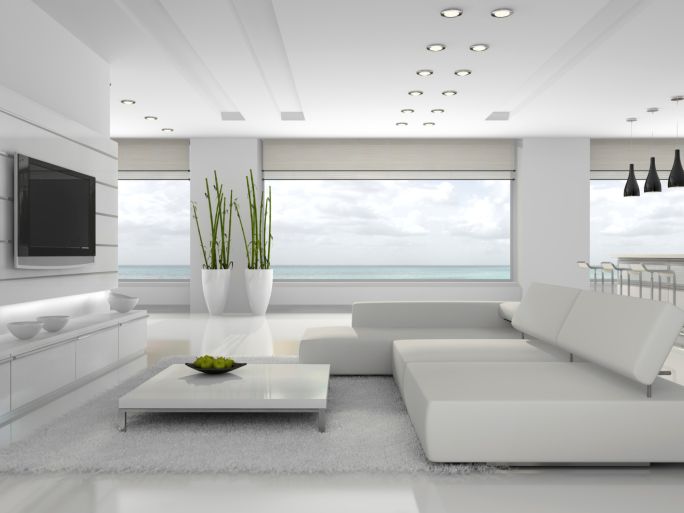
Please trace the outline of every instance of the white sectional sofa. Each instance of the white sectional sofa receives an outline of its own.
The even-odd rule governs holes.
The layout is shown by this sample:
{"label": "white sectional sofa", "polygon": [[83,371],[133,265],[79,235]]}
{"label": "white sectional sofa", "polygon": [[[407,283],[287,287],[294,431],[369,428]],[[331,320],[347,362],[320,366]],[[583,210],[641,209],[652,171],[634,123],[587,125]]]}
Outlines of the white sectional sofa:
{"label": "white sectional sofa", "polygon": [[[392,343],[391,367],[426,457],[433,462],[497,462],[535,464],[564,463],[627,463],[684,462],[684,387],[657,376],[684,323],[684,311],[665,303],[542,284],[533,284],[511,317],[512,326],[534,340],[481,338],[420,339],[405,337]],[[353,373],[349,359],[344,370]]]}

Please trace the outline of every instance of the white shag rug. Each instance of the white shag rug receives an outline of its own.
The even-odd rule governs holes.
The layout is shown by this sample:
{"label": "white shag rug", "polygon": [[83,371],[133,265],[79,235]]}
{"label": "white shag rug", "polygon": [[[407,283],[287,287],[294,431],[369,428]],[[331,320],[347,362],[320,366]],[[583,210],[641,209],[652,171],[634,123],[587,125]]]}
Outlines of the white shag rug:
{"label": "white shag rug", "polygon": [[[118,398],[170,364],[189,361],[188,356],[168,358],[54,422],[30,438],[0,450],[0,472],[17,473],[65,472],[144,473],[307,473],[380,472],[406,473],[421,472],[455,474],[477,471],[490,472],[494,468],[486,465],[452,464],[434,464],[426,460],[396,385],[391,377],[330,377],[326,433],[317,432],[315,414],[301,413],[180,414],[174,413],[141,413],[129,415],[128,432],[119,432]],[[252,358],[248,362],[280,362],[297,360]]]}

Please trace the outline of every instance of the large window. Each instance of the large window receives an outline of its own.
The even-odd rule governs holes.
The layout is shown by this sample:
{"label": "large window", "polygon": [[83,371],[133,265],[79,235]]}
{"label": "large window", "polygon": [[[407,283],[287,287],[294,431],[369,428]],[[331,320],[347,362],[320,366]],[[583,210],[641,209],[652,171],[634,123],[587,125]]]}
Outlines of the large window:
{"label": "large window", "polygon": [[272,260],[275,279],[287,280],[510,280],[510,180],[390,180],[266,180],[264,185],[272,187],[273,203],[273,245]]}
{"label": "large window", "polygon": [[644,182],[639,180],[641,196],[623,198],[624,180],[591,180],[591,239],[590,250],[592,262],[617,261],[618,256],[641,254],[684,254],[684,191],[677,189],[668,189],[666,180],[662,181],[662,193],[643,193]]}
{"label": "large window", "polygon": [[190,182],[186,180],[119,180],[118,184],[119,200],[119,250],[118,255],[120,280],[181,280],[190,278]]}

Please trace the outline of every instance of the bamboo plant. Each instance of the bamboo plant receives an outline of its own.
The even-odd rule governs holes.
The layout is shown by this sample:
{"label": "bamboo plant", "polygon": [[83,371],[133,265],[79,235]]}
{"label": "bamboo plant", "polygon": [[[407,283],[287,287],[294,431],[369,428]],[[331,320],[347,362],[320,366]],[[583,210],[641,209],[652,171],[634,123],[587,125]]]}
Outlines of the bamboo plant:
{"label": "bamboo plant", "polygon": [[[210,232],[207,245],[205,245],[199,222],[197,202],[192,202],[193,216],[196,225],[204,261],[203,269],[232,269],[233,263],[230,259],[231,243],[233,195],[232,189],[227,200],[222,184],[219,183],[216,170],[214,170],[214,183],[211,187],[215,199],[213,203],[208,177],[205,180],[205,191],[204,195],[207,200],[210,224]],[[226,232],[226,214],[228,214],[227,233]]]}
{"label": "bamboo plant", "polygon": [[271,190],[269,185],[267,197],[263,191],[257,205],[257,195],[252,169],[246,177],[246,181],[248,197],[250,222],[250,239],[248,240],[243,221],[240,212],[237,200],[233,202],[244,240],[248,269],[270,269],[271,243],[273,239],[271,231],[271,213],[272,209]]}

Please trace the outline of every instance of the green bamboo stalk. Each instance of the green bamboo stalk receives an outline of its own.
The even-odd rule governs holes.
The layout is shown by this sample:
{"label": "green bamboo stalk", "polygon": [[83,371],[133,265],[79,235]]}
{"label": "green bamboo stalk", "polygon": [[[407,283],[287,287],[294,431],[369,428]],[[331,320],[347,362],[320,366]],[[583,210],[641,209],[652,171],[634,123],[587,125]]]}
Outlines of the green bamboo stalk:
{"label": "green bamboo stalk", "polygon": [[199,238],[200,244],[202,250],[204,263],[204,267],[207,268],[208,266],[207,254],[206,249],[204,245],[200,227],[199,225],[199,221],[197,213],[197,206],[196,202],[192,202],[193,213],[193,217],[195,220]]}

